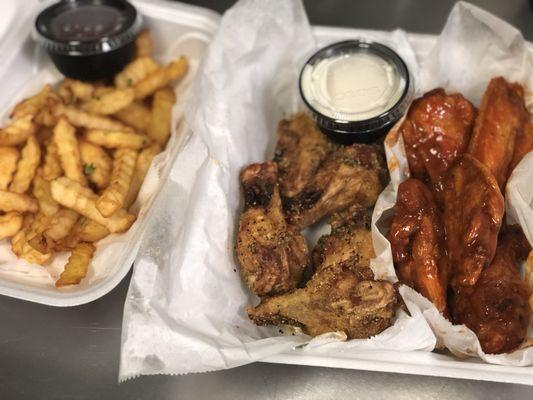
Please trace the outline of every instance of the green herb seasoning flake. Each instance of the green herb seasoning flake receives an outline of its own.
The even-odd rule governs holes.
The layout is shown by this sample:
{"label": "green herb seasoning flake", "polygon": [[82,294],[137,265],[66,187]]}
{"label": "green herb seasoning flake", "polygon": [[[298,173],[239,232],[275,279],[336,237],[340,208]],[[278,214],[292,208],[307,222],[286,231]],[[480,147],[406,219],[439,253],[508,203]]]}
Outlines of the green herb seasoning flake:
{"label": "green herb seasoning flake", "polygon": [[89,163],[91,164],[85,164],[84,167],[84,174],[87,176],[91,175],[94,171],[96,168],[93,163]]}

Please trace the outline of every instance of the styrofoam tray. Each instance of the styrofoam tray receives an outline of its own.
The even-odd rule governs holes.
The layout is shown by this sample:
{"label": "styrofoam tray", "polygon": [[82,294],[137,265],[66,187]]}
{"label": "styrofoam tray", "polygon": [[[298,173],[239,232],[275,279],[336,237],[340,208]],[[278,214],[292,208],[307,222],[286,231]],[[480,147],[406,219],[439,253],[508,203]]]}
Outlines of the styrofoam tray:
{"label": "styrofoam tray", "polygon": [[[116,244],[100,254],[100,272],[93,273],[91,267],[86,279],[79,285],[59,290],[54,287],[53,282],[43,269],[42,275],[23,271],[16,271],[10,266],[16,262],[8,252],[9,238],[3,243],[2,262],[0,266],[0,294],[53,306],[72,306],[87,303],[104,295],[115,287],[124,277],[131,267],[137,253],[144,228],[150,216],[150,206],[157,195],[158,190],[152,190],[144,197],[137,221],[128,232],[121,235]],[[2,87],[0,94],[0,116],[5,116],[16,102],[38,90],[42,83],[44,74],[46,83],[53,83],[61,77],[47,56],[34,42],[30,36],[37,11],[50,3],[34,0],[20,2],[1,2],[0,7],[0,52],[3,58],[0,68]],[[155,44],[155,54],[162,56],[169,54],[185,54],[190,61],[191,69],[184,83],[178,86],[178,99],[174,110],[175,120],[181,114],[187,88],[207,46],[218,26],[220,16],[213,11],[183,4],[158,0],[131,0],[142,15],[145,25],[150,28]],[[164,182],[171,164],[189,133],[185,124],[179,124],[178,135],[170,141],[166,151],[160,158],[160,163],[149,172],[158,176],[158,182]]]}
{"label": "styrofoam tray", "polygon": [[[375,351],[340,353],[329,352],[323,354],[309,353],[302,349],[296,349],[290,352],[271,356],[261,361],[265,362],[328,367],[422,375],[515,383],[533,385],[533,367],[519,367],[488,364],[475,358],[461,360],[445,352],[441,353],[417,351],[409,352]],[[387,32],[329,27],[320,27],[314,27],[314,33],[319,46],[324,46],[330,43],[348,39],[387,34]],[[415,34],[407,34],[418,58],[425,56],[431,49],[436,41],[437,35]],[[531,43],[529,49],[533,49]]]}

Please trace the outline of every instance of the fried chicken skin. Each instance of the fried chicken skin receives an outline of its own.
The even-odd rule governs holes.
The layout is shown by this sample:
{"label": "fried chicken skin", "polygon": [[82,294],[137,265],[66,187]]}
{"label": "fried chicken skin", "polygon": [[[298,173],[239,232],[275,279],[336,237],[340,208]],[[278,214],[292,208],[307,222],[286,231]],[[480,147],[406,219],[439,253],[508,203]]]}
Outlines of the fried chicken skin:
{"label": "fried chicken skin", "polygon": [[397,304],[397,295],[394,286],[386,281],[375,281],[369,263],[374,254],[372,244],[369,219],[363,207],[356,205],[333,215],[330,220],[332,228],[331,233],[320,238],[313,252],[313,259],[316,271],[304,289],[296,289],[289,293],[263,300],[259,306],[248,310],[250,318],[258,325],[271,325],[288,324],[302,327],[306,333],[314,336],[333,331],[344,331],[349,338],[366,338],[379,333],[391,325]]}
{"label": "fried chicken skin", "polygon": [[369,266],[371,258],[375,257],[370,226],[370,220],[364,207],[356,204],[338,213],[333,214],[329,221],[331,228],[331,233],[321,237],[313,250],[312,255],[313,265],[315,270],[337,265],[344,265],[350,267],[358,275],[360,279],[373,279],[373,272],[368,268],[361,268],[361,266]]}
{"label": "fried chicken skin", "polygon": [[397,296],[394,286],[386,281],[362,280],[358,276],[366,273],[357,274],[350,266],[338,265],[339,266],[322,268],[314,275],[305,288],[296,289],[289,293],[265,299],[258,307],[248,309],[248,315],[256,325],[273,325],[288,324],[302,327],[305,333],[314,336],[329,332],[344,331],[349,339],[368,338],[381,332],[391,325],[395,312],[397,301]]}
{"label": "fried chicken skin", "polygon": [[397,199],[394,209],[394,214],[388,236],[391,246],[394,264],[401,281],[415,289],[431,301],[440,312],[447,315],[447,306],[446,297],[449,275],[448,263],[444,247],[444,230],[441,219],[433,194],[422,181],[410,177],[399,185]]}
{"label": "fried chicken skin", "polygon": [[444,182],[444,213],[443,217],[446,235],[446,247],[452,267],[452,281],[453,285],[470,286],[475,285],[483,269],[489,266],[494,256],[499,232],[504,212],[504,200],[497,183],[490,171],[481,163],[472,156],[465,154],[449,172]]}
{"label": "fried chicken skin", "polygon": [[514,154],[516,138],[521,136],[526,122],[528,118],[528,114],[524,104],[524,89],[518,84],[509,84],[502,76],[491,80],[484,94],[476,121],[471,140],[469,144],[468,153],[483,163],[497,180],[499,186],[503,191],[508,175],[508,170]]}
{"label": "fried chicken skin", "polygon": [[288,225],[283,214],[277,179],[277,168],[275,163],[270,162],[259,164],[252,164],[243,169],[240,177],[244,195],[244,209],[240,218],[236,249],[241,273],[252,292],[261,297],[284,293],[297,287],[308,264],[308,250],[304,237],[293,227]]}
{"label": "fried chicken skin", "polygon": [[529,287],[520,277],[519,268],[520,262],[526,259],[531,247],[517,226],[503,233],[497,248],[495,257],[490,266],[483,271],[476,285],[469,287],[461,287],[455,290],[452,296],[451,307],[454,323],[464,324],[475,332],[485,353],[495,354],[510,352],[518,348],[526,337],[530,316],[528,300],[531,293]]}
{"label": "fried chicken skin", "polygon": [[403,138],[411,176],[429,184],[438,193],[442,191],[441,183],[448,169],[455,163],[456,159],[466,151],[474,123],[476,112],[475,107],[459,93],[448,94],[440,87],[425,94],[413,102],[400,129]]}
{"label": "fried chicken skin", "polygon": [[301,228],[306,227],[321,219],[356,203],[369,207],[374,205],[380,192],[384,187],[387,174],[386,167],[381,149],[374,145],[354,144],[349,146],[342,146],[327,157],[320,166],[313,177],[298,195],[284,202],[284,208],[290,221]]}
{"label": "fried chicken skin", "polygon": [[299,113],[288,119],[281,120],[278,126],[278,140],[275,152],[274,161],[278,164],[280,191],[282,197],[290,198],[300,193],[306,184],[312,177],[319,166],[329,153],[334,150],[337,146],[327,139],[327,138],[317,127],[311,116],[306,113]]}
{"label": "fried chicken skin", "polygon": [[533,148],[533,123],[531,122],[526,123],[522,132],[516,137],[516,141],[512,160],[509,166],[508,175],[509,177],[516,166],[517,166],[524,156],[528,154]]}

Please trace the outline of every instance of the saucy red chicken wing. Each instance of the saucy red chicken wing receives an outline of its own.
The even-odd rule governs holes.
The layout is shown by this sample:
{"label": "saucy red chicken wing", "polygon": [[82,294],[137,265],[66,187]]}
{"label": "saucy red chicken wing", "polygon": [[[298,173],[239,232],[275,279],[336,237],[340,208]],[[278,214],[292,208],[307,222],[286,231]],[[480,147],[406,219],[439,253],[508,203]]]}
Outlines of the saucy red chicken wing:
{"label": "saucy red chicken wing", "polygon": [[524,90],[519,84],[509,84],[502,76],[491,80],[484,94],[475,125],[471,140],[469,144],[468,153],[485,165],[498,182],[499,187],[503,190],[508,176],[509,168],[515,152],[516,139],[522,136],[524,127],[528,117],[527,111],[524,104]]}
{"label": "saucy red chicken wing", "polygon": [[466,151],[474,123],[476,111],[473,105],[459,93],[447,94],[439,87],[427,93],[414,101],[409,110],[405,120],[400,128],[403,138],[410,169],[411,176],[430,184],[439,194],[441,190],[441,182],[445,174],[454,163],[458,157]]}
{"label": "saucy red chicken wing", "polygon": [[484,352],[493,354],[509,352],[520,346],[527,334],[530,316],[530,311],[528,301],[530,290],[527,284],[520,278],[519,265],[521,261],[525,260],[530,250],[529,244],[518,227],[512,228],[502,234],[494,259],[490,266],[484,270],[475,286],[456,288],[452,296],[451,309],[454,322],[460,324],[464,324],[476,333]]}
{"label": "saucy red chicken wing", "polygon": [[466,153],[450,171],[444,183],[444,213],[443,217],[446,235],[446,245],[453,272],[452,284],[470,286],[475,285],[483,269],[490,265],[495,253],[498,235],[504,212],[504,199],[493,176],[484,165]]}
{"label": "saucy red chicken wing", "polygon": [[444,250],[444,232],[441,220],[432,192],[419,180],[410,178],[399,185],[397,200],[394,210],[394,215],[388,236],[391,245],[394,263],[401,281],[418,291],[432,302],[439,311],[446,314],[446,293],[448,281],[448,265]]}

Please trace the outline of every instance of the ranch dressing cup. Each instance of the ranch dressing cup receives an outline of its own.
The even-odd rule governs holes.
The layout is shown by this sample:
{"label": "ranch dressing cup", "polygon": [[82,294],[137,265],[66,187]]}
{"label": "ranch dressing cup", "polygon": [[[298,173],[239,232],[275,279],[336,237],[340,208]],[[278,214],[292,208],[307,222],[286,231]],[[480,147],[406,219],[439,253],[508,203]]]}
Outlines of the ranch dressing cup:
{"label": "ranch dressing cup", "polygon": [[312,112],[320,129],[335,141],[346,144],[356,142],[372,142],[382,138],[407,110],[412,99],[413,91],[408,69],[402,59],[393,50],[379,43],[350,40],[333,44],[318,51],[308,60],[302,69],[299,81],[300,92],[303,100]]}

